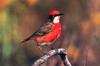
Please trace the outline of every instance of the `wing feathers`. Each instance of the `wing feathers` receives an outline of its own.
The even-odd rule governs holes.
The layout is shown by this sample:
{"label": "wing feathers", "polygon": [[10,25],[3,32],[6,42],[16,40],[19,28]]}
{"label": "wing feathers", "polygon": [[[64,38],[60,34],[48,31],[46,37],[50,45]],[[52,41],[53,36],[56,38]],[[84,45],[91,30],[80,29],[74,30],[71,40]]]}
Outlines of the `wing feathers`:
{"label": "wing feathers", "polygon": [[20,42],[23,43],[31,39],[34,35],[33,33],[32,35]]}
{"label": "wing feathers", "polygon": [[53,30],[53,23],[49,22],[48,22],[41,27],[40,28],[40,29],[27,38],[22,41],[21,43],[23,43],[31,39],[31,38],[43,36],[47,34]]}

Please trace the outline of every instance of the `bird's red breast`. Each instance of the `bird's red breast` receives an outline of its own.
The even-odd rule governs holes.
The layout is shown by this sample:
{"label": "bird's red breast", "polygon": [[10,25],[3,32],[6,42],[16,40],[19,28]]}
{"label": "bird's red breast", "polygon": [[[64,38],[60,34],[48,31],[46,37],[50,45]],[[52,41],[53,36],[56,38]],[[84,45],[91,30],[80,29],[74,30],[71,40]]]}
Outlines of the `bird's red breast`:
{"label": "bird's red breast", "polygon": [[59,22],[60,23],[55,23],[53,26],[53,30],[47,34],[43,36],[39,37],[36,37],[35,40],[37,43],[41,43],[39,44],[46,42],[44,43],[49,43],[54,41],[60,36],[61,32],[61,23]]}

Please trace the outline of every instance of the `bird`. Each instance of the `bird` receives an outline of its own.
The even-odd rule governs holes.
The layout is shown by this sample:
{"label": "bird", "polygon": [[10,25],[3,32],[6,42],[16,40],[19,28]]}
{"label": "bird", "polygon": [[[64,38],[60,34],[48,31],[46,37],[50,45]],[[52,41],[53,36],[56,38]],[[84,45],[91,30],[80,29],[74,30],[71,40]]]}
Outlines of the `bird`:
{"label": "bird", "polygon": [[56,10],[52,10],[49,14],[48,17],[48,21],[45,23],[36,31],[27,38],[22,41],[21,43],[23,43],[27,41],[32,40],[36,42],[36,45],[40,47],[41,49],[41,46],[49,46],[53,44],[61,35],[62,29],[62,27],[60,19],[63,14],[64,13],[59,12],[61,11]]}

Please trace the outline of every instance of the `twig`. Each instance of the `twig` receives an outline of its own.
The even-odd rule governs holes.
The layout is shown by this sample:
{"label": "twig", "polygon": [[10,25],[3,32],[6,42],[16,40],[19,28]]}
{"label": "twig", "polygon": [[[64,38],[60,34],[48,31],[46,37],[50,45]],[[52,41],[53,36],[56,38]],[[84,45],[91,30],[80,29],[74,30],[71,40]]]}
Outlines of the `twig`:
{"label": "twig", "polygon": [[63,52],[60,52],[60,56],[65,66],[72,66],[68,59],[67,54]]}
{"label": "twig", "polygon": [[62,48],[58,49],[50,50],[47,54],[35,61],[33,65],[31,66],[38,66],[45,62],[52,56],[56,54],[59,54],[62,59],[63,62],[65,66],[71,66],[71,65],[68,59],[67,54],[65,54],[65,49]]}

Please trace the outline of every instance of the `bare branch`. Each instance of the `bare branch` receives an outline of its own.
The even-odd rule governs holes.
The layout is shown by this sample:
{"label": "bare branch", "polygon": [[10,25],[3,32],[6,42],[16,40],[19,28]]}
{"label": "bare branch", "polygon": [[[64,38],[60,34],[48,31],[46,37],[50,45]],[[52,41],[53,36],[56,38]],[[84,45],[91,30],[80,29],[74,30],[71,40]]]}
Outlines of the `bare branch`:
{"label": "bare branch", "polygon": [[37,60],[36,60],[32,66],[38,66],[45,62],[52,56],[56,54],[59,54],[61,58],[65,58],[63,59],[62,60],[65,66],[71,66],[71,65],[68,59],[67,54],[65,54],[65,49],[61,48],[59,49],[55,49],[50,51],[45,55]]}

